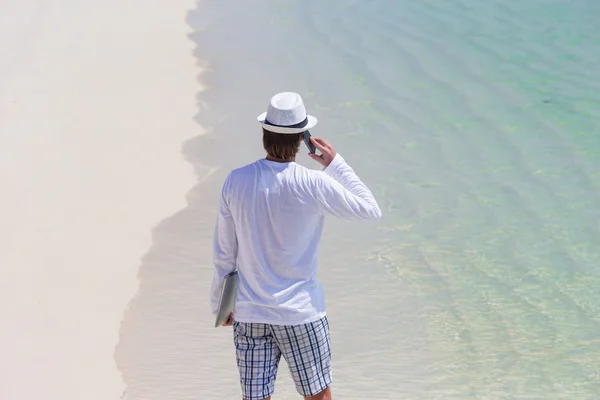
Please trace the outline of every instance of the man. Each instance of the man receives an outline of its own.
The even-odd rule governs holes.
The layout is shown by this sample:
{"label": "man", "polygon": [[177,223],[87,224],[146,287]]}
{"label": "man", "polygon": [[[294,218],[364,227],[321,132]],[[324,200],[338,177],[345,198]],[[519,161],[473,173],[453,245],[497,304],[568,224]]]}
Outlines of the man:
{"label": "man", "polygon": [[272,97],[267,111],[258,117],[263,129],[263,146],[267,153],[266,158],[232,171],[224,182],[215,230],[213,259],[215,268],[211,297],[213,315],[217,314],[220,291],[225,275],[238,269],[238,280],[234,311],[224,326],[232,325],[242,391],[245,400],[271,399],[281,354],[286,359],[297,390],[306,400],[331,400],[330,386],[332,381],[331,368],[330,336],[322,287],[316,279],[318,248],[326,215],[358,220],[377,220],[382,215],[374,196],[328,141],[318,138],[310,139],[321,154],[308,154],[325,168],[321,171],[311,170],[294,162],[306,131],[317,125],[317,118],[307,114],[301,98],[297,93],[285,92]]}

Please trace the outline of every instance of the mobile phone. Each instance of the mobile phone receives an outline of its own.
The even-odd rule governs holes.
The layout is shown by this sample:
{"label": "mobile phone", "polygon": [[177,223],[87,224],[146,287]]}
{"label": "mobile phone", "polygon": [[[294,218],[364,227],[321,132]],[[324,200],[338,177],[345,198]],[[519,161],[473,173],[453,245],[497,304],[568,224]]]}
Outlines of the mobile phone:
{"label": "mobile phone", "polygon": [[303,139],[305,144],[308,148],[311,153],[315,154],[316,152],[316,148],[314,144],[310,141],[311,136],[310,132],[308,130],[304,132]]}

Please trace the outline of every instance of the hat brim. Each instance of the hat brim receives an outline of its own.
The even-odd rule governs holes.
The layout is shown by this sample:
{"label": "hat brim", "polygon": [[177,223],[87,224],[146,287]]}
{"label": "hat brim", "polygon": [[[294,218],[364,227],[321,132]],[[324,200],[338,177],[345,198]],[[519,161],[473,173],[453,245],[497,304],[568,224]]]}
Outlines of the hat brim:
{"label": "hat brim", "polygon": [[266,119],[266,111],[257,117],[258,122],[262,125],[263,128],[267,130],[275,133],[286,134],[295,134],[303,132],[312,128],[316,125],[318,121],[317,118],[311,115],[307,115],[307,125],[301,128],[290,128],[271,125],[265,123]]}

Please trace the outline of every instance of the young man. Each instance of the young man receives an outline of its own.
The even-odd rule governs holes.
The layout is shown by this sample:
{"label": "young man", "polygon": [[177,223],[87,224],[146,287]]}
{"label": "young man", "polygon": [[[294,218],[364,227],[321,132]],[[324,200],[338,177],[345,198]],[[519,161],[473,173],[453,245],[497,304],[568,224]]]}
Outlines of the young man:
{"label": "young man", "polygon": [[317,124],[317,118],[307,114],[300,95],[284,91],[272,97],[267,111],[258,117],[263,129],[263,144],[267,157],[230,172],[224,183],[215,230],[213,259],[215,268],[211,296],[213,315],[217,313],[220,291],[225,275],[238,269],[238,280],[234,311],[224,326],[233,325],[234,342],[244,400],[271,399],[281,354],[286,359],[297,390],[306,400],[331,400],[330,386],[332,381],[331,368],[330,336],[322,287],[316,278],[318,264],[317,252],[326,215],[355,220],[377,220],[382,215],[374,196],[328,141],[318,138],[310,138],[320,155],[309,153],[310,157],[325,167],[322,171],[312,170],[295,163],[295,157],[303,140],[304,133]]}

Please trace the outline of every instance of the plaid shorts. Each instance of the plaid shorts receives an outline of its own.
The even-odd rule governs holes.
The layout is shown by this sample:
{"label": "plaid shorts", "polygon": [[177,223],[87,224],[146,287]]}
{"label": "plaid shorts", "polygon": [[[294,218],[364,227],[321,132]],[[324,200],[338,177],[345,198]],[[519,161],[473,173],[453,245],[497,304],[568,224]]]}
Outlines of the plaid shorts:
{"label": "plaid shorts", "polygon": [[234,341],[236,348],[236,357],[243,395],[246,400],[259,400],[267,398],[273,394],[279,362],[282,354],[288,365],[298,393],[304,397],[313,396],[326,389],[332,383],[331,366],[330,335],[327,317],[323,318],[314,322],[302,325],[274,325],[258,323],[233,322]]}

